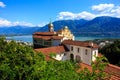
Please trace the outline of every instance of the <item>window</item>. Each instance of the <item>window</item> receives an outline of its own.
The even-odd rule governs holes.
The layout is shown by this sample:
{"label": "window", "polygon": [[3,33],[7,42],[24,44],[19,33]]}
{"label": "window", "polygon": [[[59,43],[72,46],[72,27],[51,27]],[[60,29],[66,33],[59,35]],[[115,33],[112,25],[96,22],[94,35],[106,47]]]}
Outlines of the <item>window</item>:
{"label": "window", "polygon": [[80,49],[78,48],[77,50],[79,54]]}
{"label": "window", "polygon": [[96,56],[96,50],[94,53],[94,56]]}
{"label": "window", "polygon": [[73,51],[73,46],[71,46],[71,51]]}
{"label": "window", "polygon": [[88,51],[86,48],[85,53],[86,56],[88,52]]}
{"label": "window", "polygon": [[37,43],[37,41],[38,40],[34,39],[34,42]]}
{"label": "window", "polygon": [[64,53],[64,57],[65,56],[68,54]]}

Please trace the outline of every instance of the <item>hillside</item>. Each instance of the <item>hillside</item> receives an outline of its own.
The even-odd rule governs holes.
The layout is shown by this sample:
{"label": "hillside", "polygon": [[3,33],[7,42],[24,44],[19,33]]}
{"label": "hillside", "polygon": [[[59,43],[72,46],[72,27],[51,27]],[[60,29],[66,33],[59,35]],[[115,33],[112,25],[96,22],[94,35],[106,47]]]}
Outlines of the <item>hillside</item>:
{"label": "hillside", "polygon": [[[54,30],[57,31],[64,27],[64,26],[68,26],[71,31],[74,32],[77,30],[77,26],[79,25],[80,26],[84,25],[84,24],[89,21],[82,19],[78,20],[62,20],[53,22],[54,26]],[[48,25],[43,26],[40,30],[39,28],[39,31],[48,31]]]}
{"label": "hillside", "polygon": [[[57,21],[53,22],[54,26],[54,27],[56,31],[62,28],[67,25],[72,32],[77,36],[81,35],[85,36],[83,35],[88,36],[120,36],[120,18],[111,17],[105,16],[101,16],[103,17],[97,17],[92,20],[89,20],[89,21],[81,19],[82,20],[65,20]],[[46,31],[48,30],[48,26],[47,25],[42,28],[38,30],[40,31]]]}
{"label": "hillside", "polygon": [[33,27],[19,26],[13,26],[11,27],[0,27],[0,35],[18,35],[31,34],[35,32],[39,29],[41,28],[39,27]]}
{"label": "hillside", "polygon": [[83,25],[81,25],[83,26],[79,28],[79,31],[86,32],[120,32],[120,18],[116,18],[110,17],[104,16],[106,17],[98,17],[90,21]]}

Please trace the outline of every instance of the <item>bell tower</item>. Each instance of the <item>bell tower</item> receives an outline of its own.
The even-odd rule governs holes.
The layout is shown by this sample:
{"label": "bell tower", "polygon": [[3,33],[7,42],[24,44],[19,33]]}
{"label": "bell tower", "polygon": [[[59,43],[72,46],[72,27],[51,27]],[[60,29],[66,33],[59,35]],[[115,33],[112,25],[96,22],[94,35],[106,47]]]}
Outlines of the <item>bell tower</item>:
{"label": "bell tower", "polygon": [[54,32],[54,26],[51,21],[51,20],[50,18],[50,22],[48,26],[49,30],[49,32]]}

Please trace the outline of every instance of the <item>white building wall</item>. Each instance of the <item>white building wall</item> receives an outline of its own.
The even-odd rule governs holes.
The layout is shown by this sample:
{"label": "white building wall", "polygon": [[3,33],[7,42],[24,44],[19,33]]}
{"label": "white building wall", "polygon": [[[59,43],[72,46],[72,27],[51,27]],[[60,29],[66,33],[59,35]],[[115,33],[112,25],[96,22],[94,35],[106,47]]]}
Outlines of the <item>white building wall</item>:
{"label": "white building wall", "polygon": [[[78,46],[71,45],[67,47],[70,49],[69,56],[70,58],[70,54],[73,54],[74,55],[74,59],[76,62],[76,57],[77,55],[80,56],[82,62],[87,64],[90,65],[91,65],[92,57],[92,53],[93,53],[91,48],[82,47]],[[72,52],[71,47],[73,47],[73,51]],[[78,53],[78,49],[79,47],[79,51]],[[86,52],[87,49],[87,54]]]}
{"label": "white building wall", "polygon": [[[91,65],[92,57],[92,53],[90,48],[86,48],[82,47],[82,62],[87,63],[85,64]],[[87,49],[87,53],[86,51]]]}
{"label": "white building wall", "polygon": [[59,53],[61,54],[56,54],[55,58],[54,56],[53,58],[59,61],[63,61],[68,60],[68,58],[67,53]]}
{"label": "white building wall", "polygon": [[98,56],[98,49],[93,49],[92,52],[92,61],[95,61],[97,56]]}
{"label": "white building wall", "polygon": [[[74,56],[74,61],[76,61],[76,56],[79,56],[81,60],[81,62],[85,63],[89,65],[91,65],[92,61],[95,61],[95,56],[94,55],[98,56],[98,49],[96,49],[84,47],[72,45],[65,45],[70,51],[60,54],[57,54],[55,58],[55,59],[61,61],[59,60],[64,60],[62,61],[66,60],[70,60],[70,55],[73,54]],[[71,47],[73,47],[73,50],[71,50]],[[78,53],[78,49],[79,47],[79,51]],[[86,52],[87,49],[87,54]]]}

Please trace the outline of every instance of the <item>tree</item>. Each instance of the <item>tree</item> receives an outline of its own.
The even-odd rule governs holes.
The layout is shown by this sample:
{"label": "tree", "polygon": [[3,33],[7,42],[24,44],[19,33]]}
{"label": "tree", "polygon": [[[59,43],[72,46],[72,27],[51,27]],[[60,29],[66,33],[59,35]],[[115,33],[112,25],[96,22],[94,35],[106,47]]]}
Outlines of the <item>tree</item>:
{"label": "tree", "polygon": [[100,49],[100,51],[104,56],[105,54],[105,56],[111,64],[117,65],[120,66],[119,62],[120,64],[120,40],[116,40],[115,42],[114,40],[114,43],[107,45]]}
{"label": "tree", "polygon": [[[35,72],[38,67],[40,68],[41,67],[43,62],[44,62],[44,56],[41,54],[35,53],[32,48],[29,47],[25,45],[18,44],[14,41],[13,41],[6,43],[4,39],[2,38],[0,38],[0,42],[1,42],[0,44],[2,47],[0,51],[0,74],[1,72],[0,77],[3,80],[12,79],[21,80],[26,79],[30,79],[34,78],[32,76],[32,72]],[[7,44],[2,44],[5,43]]]}

